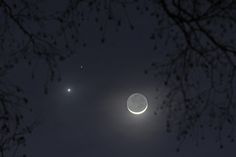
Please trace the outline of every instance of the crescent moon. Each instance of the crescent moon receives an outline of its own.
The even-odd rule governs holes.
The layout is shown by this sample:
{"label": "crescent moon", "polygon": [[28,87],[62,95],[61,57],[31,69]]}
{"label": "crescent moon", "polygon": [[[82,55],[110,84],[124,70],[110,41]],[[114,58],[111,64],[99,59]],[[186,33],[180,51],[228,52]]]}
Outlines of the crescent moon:
{"label": "crescent moon", "polygon": [[148,102],[146,97],[143,95],[139,93],[135,93],[133,94],[128,97],[127,104],[127,109],[133,114],[134,114],[138,115],[143,113],[147,110],[148,106]]}
{"label": "crescent moon", "polygon": [[139,112],[135,112],[131,110],[128,108],[128,109],[131,113],[136,114],[136,115],[141,114],[145,112],[148,106],[147,106],[144,108],[145,109]]}

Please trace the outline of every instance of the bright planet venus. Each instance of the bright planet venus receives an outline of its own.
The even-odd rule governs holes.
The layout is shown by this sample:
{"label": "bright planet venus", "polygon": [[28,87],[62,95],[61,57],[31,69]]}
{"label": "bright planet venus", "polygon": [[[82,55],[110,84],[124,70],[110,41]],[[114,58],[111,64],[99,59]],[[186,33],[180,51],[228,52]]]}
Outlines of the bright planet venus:
{"label": "bright planet venus", "polygon": [[139,93],[135,93],[131,95],[130,95],[127,100],[127,108],[132,114],[136,114],[136,115],[144,113],[147,109],[148,107],[148,103],[147,98],[143,95]]}
{"label": "bright planet venus", "polygon": [[71,88],[68,88],[67,91],[69,94],[71,92]]}

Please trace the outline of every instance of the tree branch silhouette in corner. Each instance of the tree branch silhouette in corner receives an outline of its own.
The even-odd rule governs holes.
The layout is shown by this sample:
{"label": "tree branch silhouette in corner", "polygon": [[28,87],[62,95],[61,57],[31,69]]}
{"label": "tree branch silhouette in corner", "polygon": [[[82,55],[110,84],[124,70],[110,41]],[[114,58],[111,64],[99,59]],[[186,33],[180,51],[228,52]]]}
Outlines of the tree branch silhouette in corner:
{"label": "tree branch silhouette in corner", "polygon": [[[158,52],[166,58],[162,63],[158,62],[153,64],[146,72],[151,72],[158,76],[164,77],[164,84],[169,90],[162,105],[158,109],[168,111],[166,127],[167,125],[167,132],[177,131],[177,138],[180,142],[180,147],[187,137],[194,137],[197,146],[200,140],[204,140],[206,135],[204,133],[208,134],[211,129],[216,131],[216,142],[219,143],[219,147],[223,149],[223,141],[228,138],[230,142],[234,142],[235,114],[235,94],[236,82],[235,78],[236,66],[236,59],[235,36],[235,10],[236,5],[235,1],[222,1],[218,0],[200,1],[195,0],[187,1],[177,0],[167,1],[161,0],[156,3],[157,8],[153,10],[162,15],[159,20],[163,21],[162,25],[163,31],[155,31],[152,36],[158,36],[165,41],[165,45],[171,44],[175,43],[175,49],[171,52],[164,53]],[[164,34],[170,34],[167,36]]]}

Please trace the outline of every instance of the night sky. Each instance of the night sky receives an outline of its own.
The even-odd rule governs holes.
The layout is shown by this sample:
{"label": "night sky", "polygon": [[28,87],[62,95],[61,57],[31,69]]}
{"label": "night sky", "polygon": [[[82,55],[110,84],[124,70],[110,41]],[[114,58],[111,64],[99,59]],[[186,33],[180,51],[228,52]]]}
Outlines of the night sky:
{"label": "night sky", "polygon": [[[40,122],[39,126],[35,128],[32,134],[27,136],[27,145],[21,150],[33,157],[76,157],[80,156],[85,157],[164,157],[206,157],[210,156],[215,157],[235,157],[236,152],[235,145],[226,143],[226,147],[221,150],[215,142],[210,132],[205,134],[210,137],[201,142],[197,148],[191,138],[187,139],[184,144],[180,147],[181,152],[176,152],[176,148],[179,144],[176,140],[175,133],[166,133],[165,116],[164,112],[159,112],[155,116],[156,107],[161,102],[162,96],[166,89],[152,74],[148,75],[144,75],[144,70],[150,67],[151,62],[163,59],[158,57],[157,52],[152,50],[153,44],[149,39],[149,31],[152,27],[149,17],[134,15],[135,30],[131,31],[128,27],[125,27],[118,33],[113,30],[109,31],[106,36],[108,41],[101,45],[99,33],[96,33],[96,26],[92,26],[89,22],[85,24],[84,35],[88,43],[87,47],[80,47],[76,48],[77,53],[63,62],[60,63],[59,68],[62,78],[62,82],[54,82],[50,84],[48,96],[43,93],[43,85],[47,77],[47,73],[44,69],[44,65],[39,65],[36,69],[36,77],[33,81],[30,77],[31,68],[24,63],[20,63],[17,68],[11,71],[7,78],[13,82],[21,84],[24,89],[25,93],[33,107],[33,112],[28,117],[29,121],[36,119]],[[149,105],[147,111],[140,115],[133,115],[127,110],[126,103],[127,99],[131,94],[136,92],[141,93],[147,97]],[[162,44],[160,50],[167,51],[170,47],[164,47]],[[71,92],[66,92],[69,87]]]}

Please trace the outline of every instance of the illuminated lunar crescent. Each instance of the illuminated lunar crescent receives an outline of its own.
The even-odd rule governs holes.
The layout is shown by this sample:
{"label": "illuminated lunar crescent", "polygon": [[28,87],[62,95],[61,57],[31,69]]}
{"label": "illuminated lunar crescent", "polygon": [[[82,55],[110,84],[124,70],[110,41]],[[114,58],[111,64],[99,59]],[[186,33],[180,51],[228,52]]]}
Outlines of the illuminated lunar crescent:
{"label": "illuminated lunar crescent", "polygon": [[143,95],[139,93],[135,93],[131,95],[128,98],[127,103],[127,107],[129,111],[133,114],[140,114],[144,113],[147,109],[148,107],[148,103],[147,98]]}

